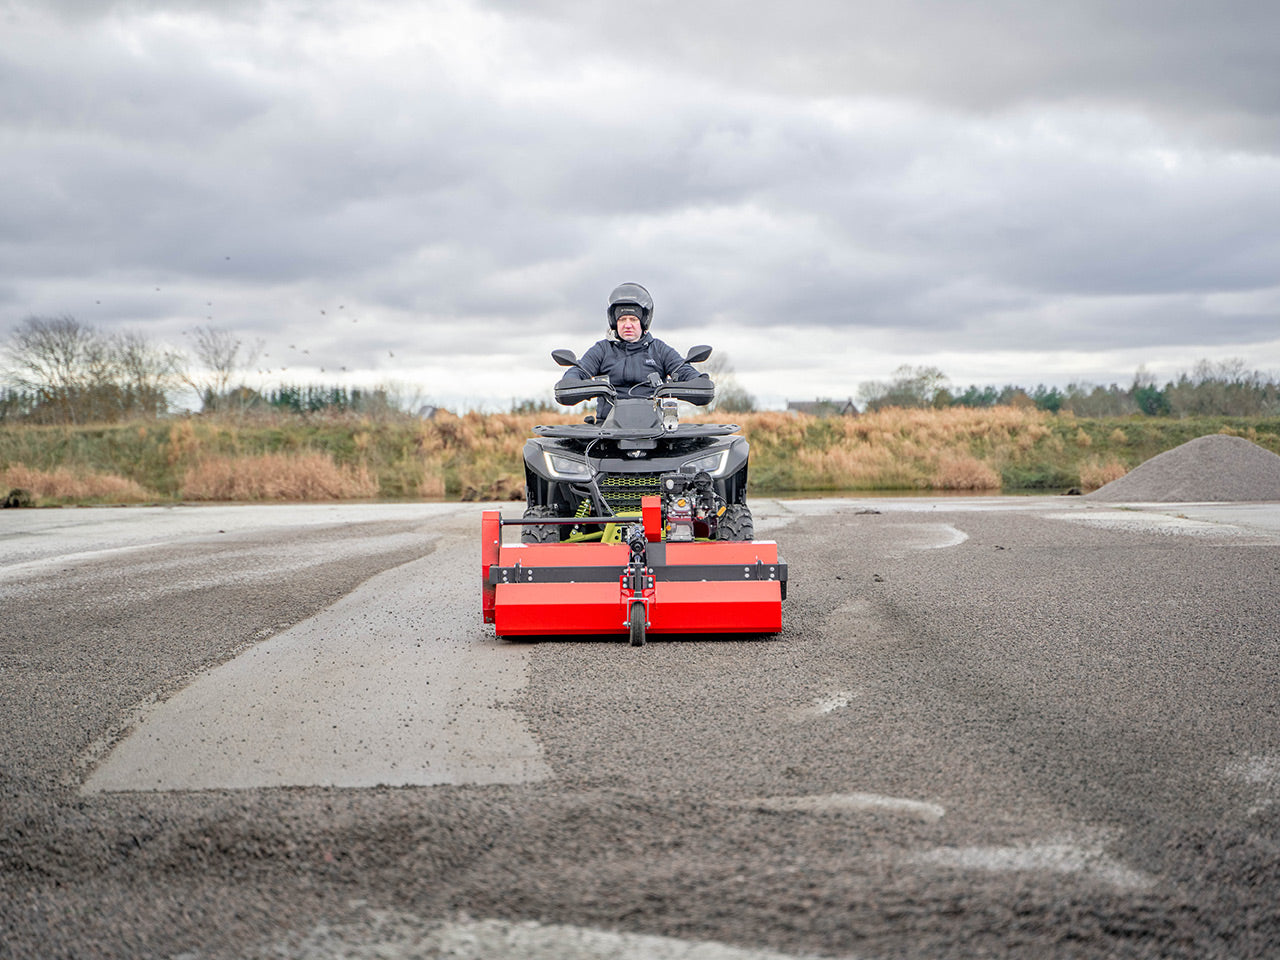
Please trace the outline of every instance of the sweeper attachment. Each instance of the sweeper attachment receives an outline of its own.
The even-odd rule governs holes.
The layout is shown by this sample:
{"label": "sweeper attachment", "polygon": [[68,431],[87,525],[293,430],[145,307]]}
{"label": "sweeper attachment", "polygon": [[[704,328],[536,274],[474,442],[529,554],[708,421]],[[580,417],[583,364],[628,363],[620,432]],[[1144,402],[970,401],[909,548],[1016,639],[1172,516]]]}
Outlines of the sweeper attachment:
{"label": "sweeper attachment", "polygon": [[[603,397],[611,406],[607,417],[578,424],[536,427],[524,450],[528,505],[521,519],[504,519],[498,511],[485,511],[482,520],[482,582],[484,622],[494,624],[498,637],[626,635],[638,647],[648,635],[771,634],[781,630],[781,607],[786,595],[787,567],[773,541],[756,541],[746,500],[747,442],[732,424],[681,424],[676,401],[707,403],[715,389],[706,377],[651,385],[652,397],[619,397],[607,380],[564,380],[557,385],[556,398],[565,405]],[[503,543],[502,529],[519,525],[521,543]],[[691,363],[707,359],[710,347],[695,347],[685,358]],[[565,367],[578,362],[571,352],[558,349],[552,356]]]}
{"label": "sweeper attachment", "polygon": [[503,520],[498,511],[485,511],[482,517],[483,615],[499,637],[547,635],[627,635],[633,647],[643,645],[648,634],[771,634],[781,630],[781,607],[786,591],[787,569],[773,541],[663,541],[662,536],[682,520],[664,521],[661,497],[643,497],[641,517],[620,524],[620,517],[585,519],[617,527],[618,542],[501,543],[502,526],[527,524],[527,520]]}

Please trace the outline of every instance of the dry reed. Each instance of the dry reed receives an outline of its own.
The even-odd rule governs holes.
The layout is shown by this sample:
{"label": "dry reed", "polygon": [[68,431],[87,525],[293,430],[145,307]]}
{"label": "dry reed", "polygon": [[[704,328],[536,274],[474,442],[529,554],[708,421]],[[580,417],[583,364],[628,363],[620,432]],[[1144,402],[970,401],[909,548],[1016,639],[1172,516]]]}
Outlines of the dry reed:
{"label": "dry reed", "polygon": [[328,454],[313,452],[297,454],[265,454],[254,456],[206,458],[185,470],[181,495],[188,500],[228,501],[361,499],[375,497],[379,491],[378,483],[363,464],[353,467],[339,467]]}
{"label": "dry reed", "polygon": [[949,453],[940,457],[930,485],[933,489],[954,490],[997,490],[1001,488],[1002,482],[1000,474],[985,463],[972,456],[964,454]]}
{"label": "dry reed", "polygon": [[156,500],[156,496],[131,479],[112,474],[89,472],[74,472],[64,466],[47,471],[31,469],[19,462],[0,472],[0,495],[12,489],[24,489],[30,492],[37,501],[72,502],[134,503]]}

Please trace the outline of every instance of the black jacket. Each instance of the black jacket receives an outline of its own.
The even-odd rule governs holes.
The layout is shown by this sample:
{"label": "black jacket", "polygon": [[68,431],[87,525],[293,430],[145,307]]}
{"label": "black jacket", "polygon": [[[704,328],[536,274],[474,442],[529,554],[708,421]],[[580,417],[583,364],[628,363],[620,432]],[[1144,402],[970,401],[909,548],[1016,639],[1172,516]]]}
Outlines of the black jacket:
{"label": "black jacket", "polygon": [[[676,350],[646,332],[641,338],[633,343],[621,340],[608,339],[597,341],[580,359],[577,366],[569,368],[563,379],[585,379],[606,375],[620,398],[651,398],[655,389],[647,382],[651,373],[658,373],[662,380],[690,380],[702,376]],[[604,418],[612,405],[601,397],[597,402],[597,416]]]}

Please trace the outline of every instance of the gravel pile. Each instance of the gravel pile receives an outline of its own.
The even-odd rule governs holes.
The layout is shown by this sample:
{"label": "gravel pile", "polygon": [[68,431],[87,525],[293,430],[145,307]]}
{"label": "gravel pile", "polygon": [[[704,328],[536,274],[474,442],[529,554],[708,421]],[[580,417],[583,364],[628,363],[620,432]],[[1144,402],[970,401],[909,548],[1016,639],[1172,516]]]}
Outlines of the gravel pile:
{"label": "gravel pile", "polygon": [[1149,459],[1124,476],[1087,495],[1087,499],[1109,502],[1169,502],[1280,501],[1280,457],[1260,446],[1240,437],[1217,434],[1197,438]]}

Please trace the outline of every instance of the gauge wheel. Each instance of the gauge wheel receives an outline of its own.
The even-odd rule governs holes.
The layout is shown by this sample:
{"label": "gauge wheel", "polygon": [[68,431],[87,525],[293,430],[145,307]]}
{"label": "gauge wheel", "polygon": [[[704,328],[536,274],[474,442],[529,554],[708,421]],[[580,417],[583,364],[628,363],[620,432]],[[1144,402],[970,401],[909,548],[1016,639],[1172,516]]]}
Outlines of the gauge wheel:
{"label": "gauge wheel", "polygon": [[645,605],[641,602],[633,602],[630,607],[629,620],[629,634],[631,647],[639,647],[645,645]]}

